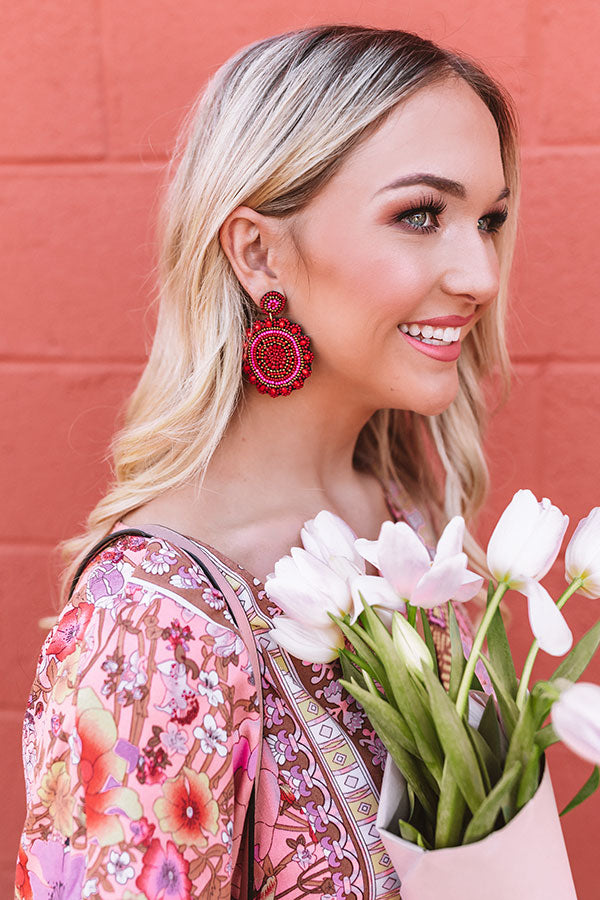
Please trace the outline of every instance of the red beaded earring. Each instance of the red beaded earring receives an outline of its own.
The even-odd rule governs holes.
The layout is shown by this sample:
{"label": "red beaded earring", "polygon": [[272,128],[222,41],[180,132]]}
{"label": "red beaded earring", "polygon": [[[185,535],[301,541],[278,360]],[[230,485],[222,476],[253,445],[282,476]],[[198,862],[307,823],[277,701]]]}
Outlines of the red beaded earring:
{"label": "red beaded earring", "polygon": [[282,312],[286,301],[285,296],[277,291],[269,291],[262,297],[260,307],[270,318],[257,321],[247,329],[243,357],[243,371],[251,383],[255,384],[259,392],[274,396],[290,394],[292,390],[302,387],[306,378],[310,376],[312,370],[311,365],[315,355],[310,351],[310,339],[302,330],[300,326],[283,317],[273,319]]}

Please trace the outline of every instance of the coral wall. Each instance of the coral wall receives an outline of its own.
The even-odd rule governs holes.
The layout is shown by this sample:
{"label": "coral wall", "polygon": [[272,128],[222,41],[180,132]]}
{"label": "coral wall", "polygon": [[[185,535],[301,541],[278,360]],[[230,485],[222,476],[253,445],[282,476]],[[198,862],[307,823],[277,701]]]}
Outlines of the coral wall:
{"label": "coral wall", "polygon": [[[0,547],[1,630],[0,685],[0,771],[3,812],[0,822],[0,877],[3,897],[10,894],[23,807],[19,727],[42,634],[37,621],[54,610],[58,580],[50,552],[57,541],[74,533],[103,490],[108,470],[105,455],[119,409],[141,370],[153,322],[147,310],[152,291],[156,194],[181,116],[212,71],[242,45],[269,34],[328,20],[410,29],[475,56],[505,83],[517,101],[523,129],[523,214],[514,273],[510,339],[517,380],[512,397],[491,428],[489,446],[494,489],[481,528],[482,538],[516,487],[527,486],[559,503],[575,519],[600,502],[597,443],[600,437],[600,305],[596,299],[600,275],[598,240],[600,121],[593,113],[600,88],[600,14],[593,0],[504,0],[461,0],[406,2],[339,0],[272,2],[181,0],[176,2],[81,0],[77,3],[23,1],[3,9],[3,51],[0,55],[0,217],[3,301],[0,352],[2,448]],[[580,900],[597,898],[596,851],[600,803],[597,798],[564,818],[564,829]],[[590,767],[557,746],[548,753],[560,808],[586,779]],[[511,632],[520,657],[524,659],[528,629],[523,600],[513,598]],[[600,606],[575,598],[568,612],[577,635],[592,624]],[[562,578],[558,564],[551,578],[557,588]],[[600,660],[589,672],[600,682]]]}

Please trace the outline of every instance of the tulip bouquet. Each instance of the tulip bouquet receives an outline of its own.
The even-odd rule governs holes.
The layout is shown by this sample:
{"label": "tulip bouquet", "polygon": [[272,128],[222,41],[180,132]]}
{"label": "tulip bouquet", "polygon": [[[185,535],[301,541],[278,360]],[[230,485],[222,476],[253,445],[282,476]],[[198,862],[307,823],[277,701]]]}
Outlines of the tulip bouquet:
{"label": "tulip bouquet", "polygon": [[[277,562],[264,587],[286,615],[277,617],[271,635],[283,648],[309,662],[327,663],[340,656],[343,675],[342,685],[361,703],[388,752],[377,825],[402,881],[403,900],[431,895],[425,890],[447,890],[453,883],[460,898],[475,897],[499,860],[502,864],[487,895],[491,898],[516,890],[516,896],[559,898],[575,897],[544,750],[559,739],[594,766],[591,776],[561,815],[588,797],[598,787],[600,758],[600,686],[578,681],[600,643],[600,620],[576,644],[561,609],[576,591],[589,598],[600,598],[600,506],[577,525],[566,551],[566,590],[555,602],[541,582],[557,558],[569,521],[547,498],[539,502],[529,490],[518,491],[497,522],[486,551],[490,575],[486,608],[466,658],[453,604],[471,599],[483,588],[483,578],[470,571],[462,547],[465,524],[460,516],[449,521],[432,555],[408,523],[384,521],[377,542],[358,538],[345,522],[324,509],[302,529],[302,547]],[[526,596],[533,640],[522,671],[518,678],[500,611],[502,599],[510,588]],[[447,691],[440,680],[433,637],[426,610],[446,604],[451,641],[451,667]],[[564,658],[550,678],[530,683],[538,650]],[[476,672],[478,661],[488,674],[492,689],[486,695]],[[381,575],[366,575],[365,559],[372,563]],[[510,856],[515,883],[507,876],[506,853]]]}

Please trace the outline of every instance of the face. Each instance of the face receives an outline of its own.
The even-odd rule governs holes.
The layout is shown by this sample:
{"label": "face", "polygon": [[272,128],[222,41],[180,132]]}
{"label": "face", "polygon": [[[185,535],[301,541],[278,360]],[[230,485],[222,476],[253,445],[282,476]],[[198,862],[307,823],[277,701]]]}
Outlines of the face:
{"label": "face", "polygon": [[[329,389],[365,405],[366,409],[391,408],[406,409],[427,415],[438,414],[452,402],[458,387],[457,363],[462,341],[497,295],[499,284],[497,236],[506,215],[505,183],[497,127],[487,107],[462,79],[454,79],[423,89],[395,109],[383,125],[345,160],[342,167],[295,220],[300,264],[285,291],[288,301],[285,313],[309,334],[316,360],[305,390]],[[392,185],[409,177],[418,183]]]}

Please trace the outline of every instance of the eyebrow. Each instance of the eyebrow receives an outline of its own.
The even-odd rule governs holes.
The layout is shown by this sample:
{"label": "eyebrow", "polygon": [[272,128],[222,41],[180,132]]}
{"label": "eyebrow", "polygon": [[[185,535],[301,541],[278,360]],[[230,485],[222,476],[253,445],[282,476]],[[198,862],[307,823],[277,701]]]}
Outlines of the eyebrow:
{"label": "eyebrow", "polygon": [[[451,179],[429,173],[416,173],[404,176],[395,180],[389,184],[379,189],[374,196],[386,191],[413,185],[422,184],[430,186],[457,198],[461,199],[465,199],[467,195],[466,187],[461,183]],[[497,202],[509,196],[510,192],[509,188],[505,186],[500,193],[494,202]]]}

